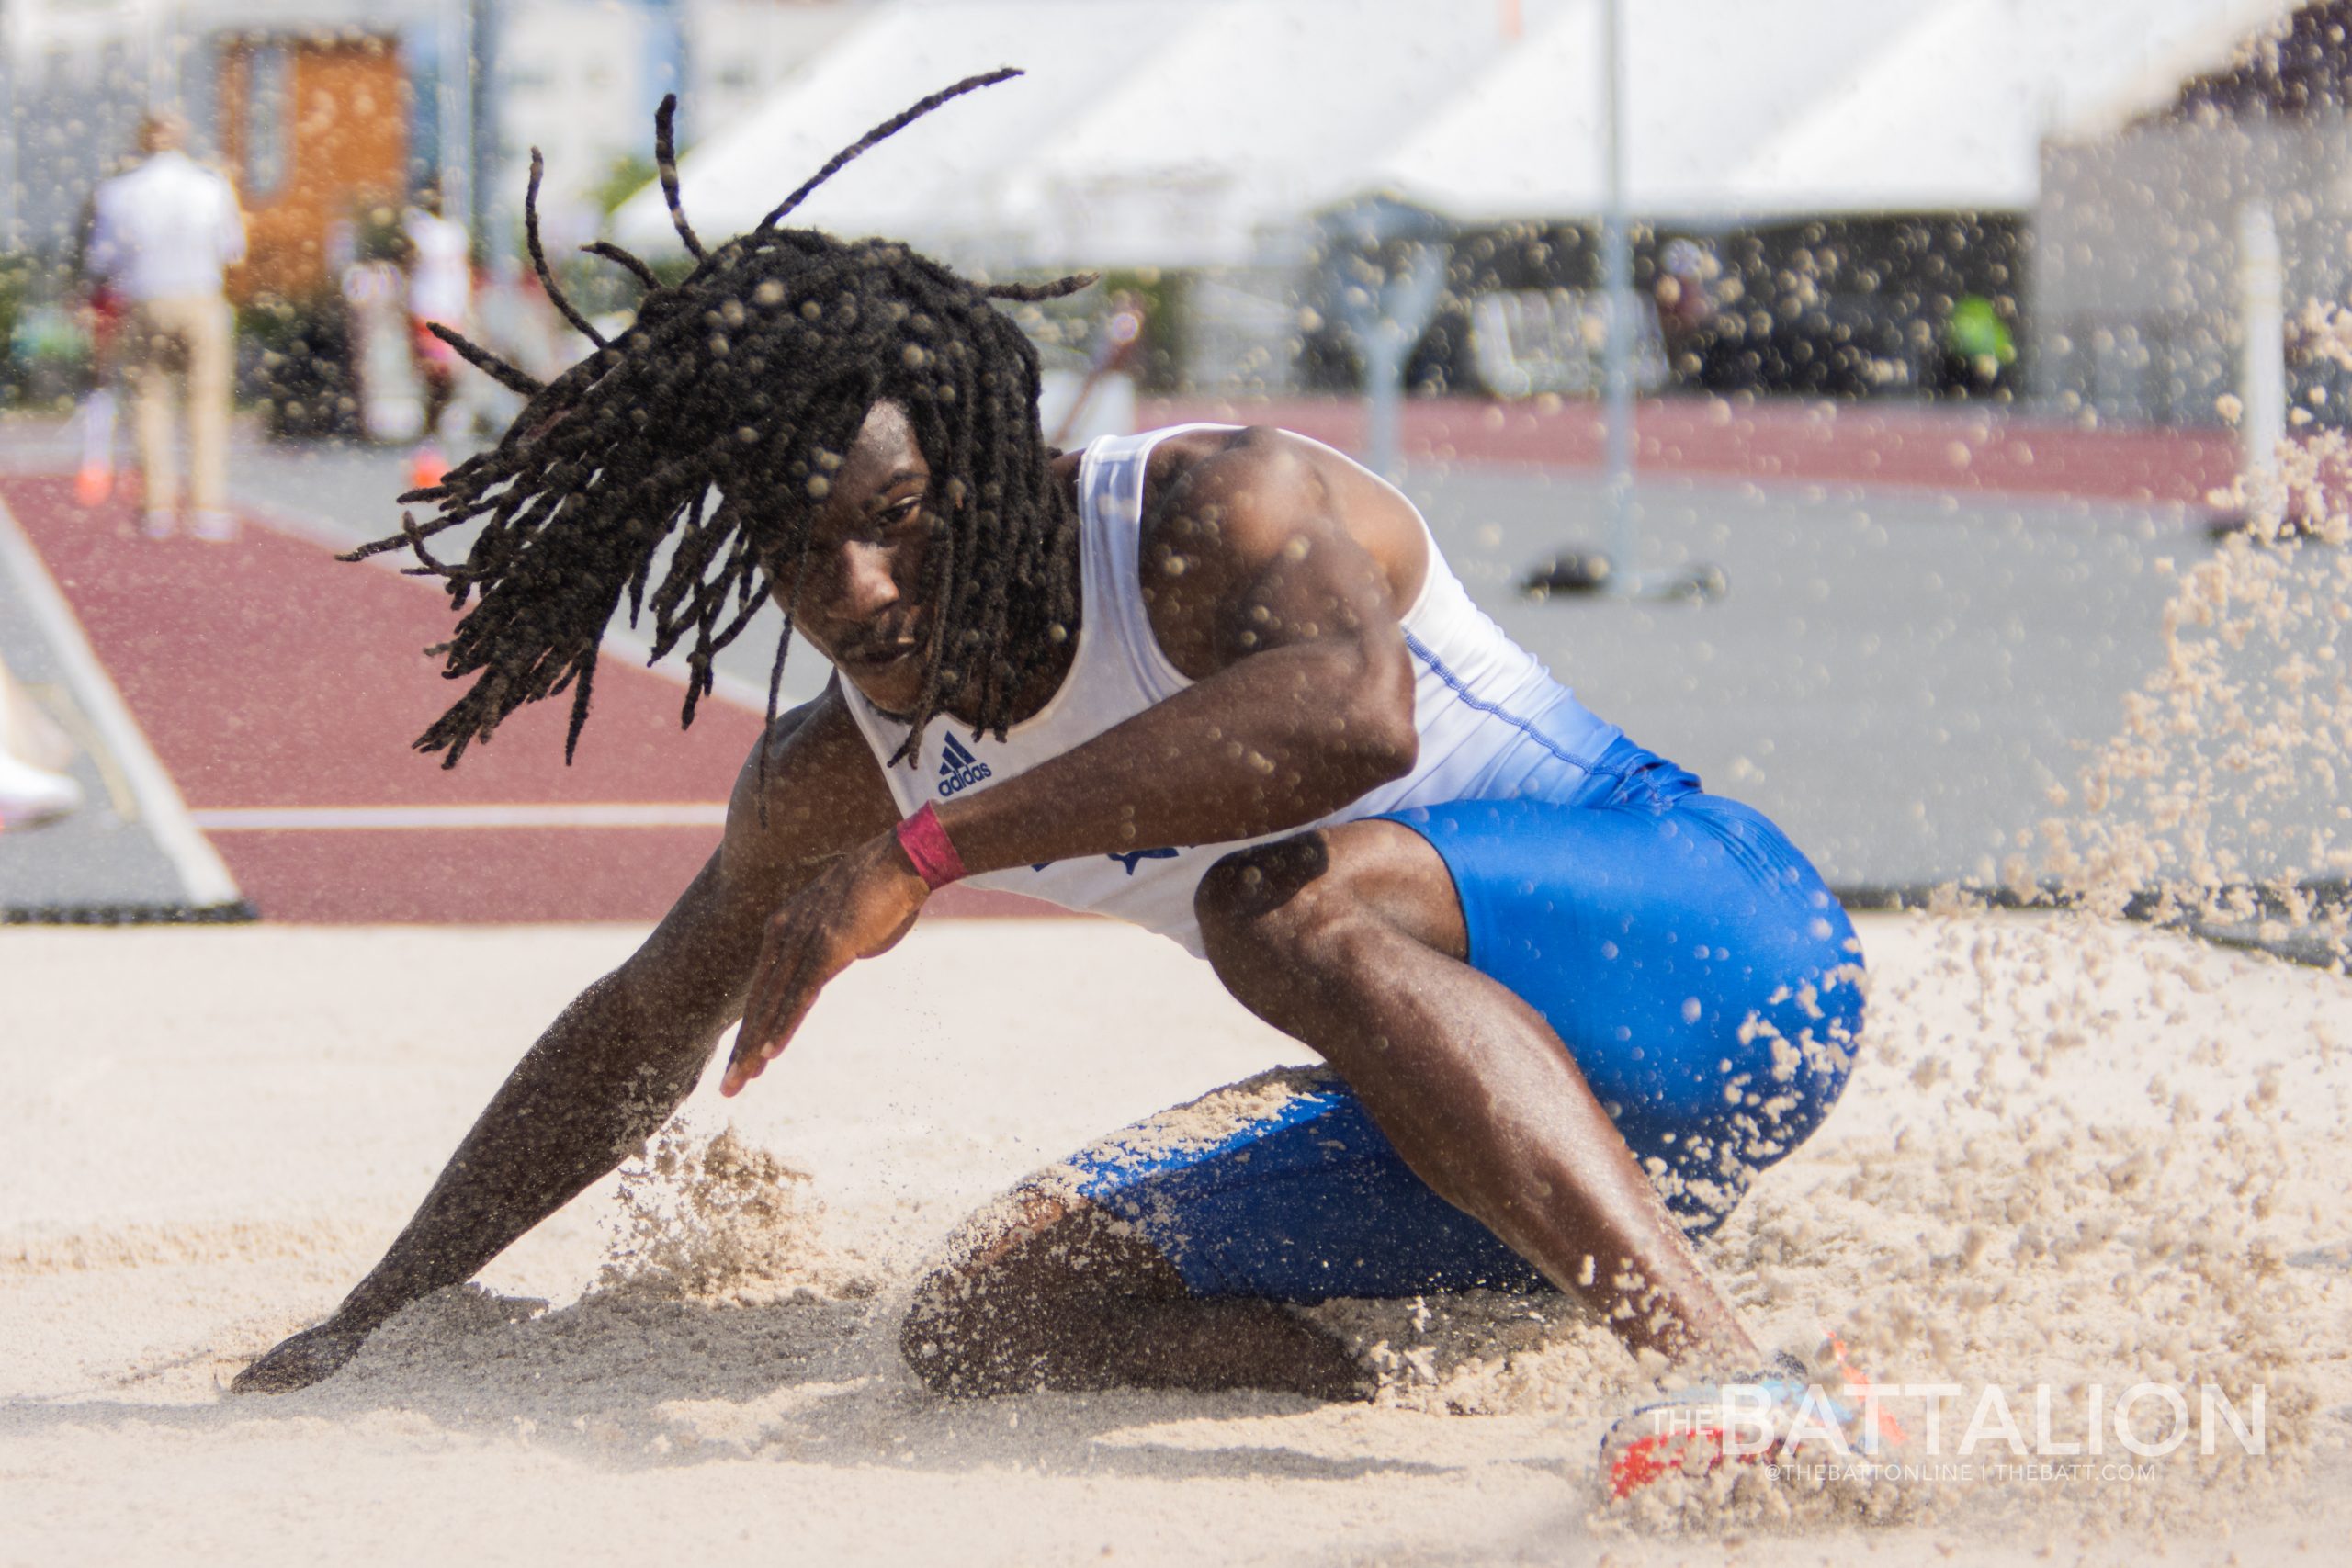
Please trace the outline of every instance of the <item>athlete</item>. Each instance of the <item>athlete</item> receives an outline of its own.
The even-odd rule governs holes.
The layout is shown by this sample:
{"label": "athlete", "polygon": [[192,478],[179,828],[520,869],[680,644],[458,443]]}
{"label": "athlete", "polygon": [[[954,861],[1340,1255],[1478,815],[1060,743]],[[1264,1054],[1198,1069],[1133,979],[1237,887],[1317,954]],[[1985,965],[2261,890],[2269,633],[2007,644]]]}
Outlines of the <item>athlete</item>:
{"label": "athlete", "polygon": [[[706,253],[678,209],[664,106],[658,160],[694,275],[649,293],[631,329],[543,389],[469,344],[460,352],[533,399],[502,443],[418,496],[437,513],[368,549],[408,547],[464,607],[447,668],[476,682],[418,743],[456,760],[516,706],[571,688],[577,742],[605,623],[623,600],[653,615],[658,649],[690,643],[688,716],[720,648],[769,593],[836,673],[821,697],[774,720],[738,779],[720,847],[635,956],[585,990],[522,1059],[383,1259],[329,1319],[262,1356],[234,1386],[275,1392],[327,1377],[407,1302],[465,1280],[659,1128],[741,1021],[721,1088],[742,1093],[788,1043],[829,979],[899,942],[937,888],[962,878],[1141,923],[1202,954],[1235,997],[1329,1064],[1254,1079],[1083,1150],[974,1219],[916,1292],[902,1342],[915,1373],[940,1392],[1144,1385],[1353,1393],[1363,1374],[1293,1303],[1482,1286],[1569,1292],[1640,1352],[1734,1377],[1768,1364],[1692,1253],[1749,1182],[1818,1124],[1844,1083],[1861,1014],[1852,929],[1808,863],[1764,817],[1716,795],[1585,708],[1476,608],[1405,496],[1330,448],[1277,430],[1193,425],[1052,452],[1038,428],[1036,354],[993,299],[1070,289],[978,287],[905,248],[780,226],[806,193],[862,150],[989,76],[935,94],[843,152],[753,231]],[[462,564],[433,555],[434,536],[463,523],[481,525]]]}

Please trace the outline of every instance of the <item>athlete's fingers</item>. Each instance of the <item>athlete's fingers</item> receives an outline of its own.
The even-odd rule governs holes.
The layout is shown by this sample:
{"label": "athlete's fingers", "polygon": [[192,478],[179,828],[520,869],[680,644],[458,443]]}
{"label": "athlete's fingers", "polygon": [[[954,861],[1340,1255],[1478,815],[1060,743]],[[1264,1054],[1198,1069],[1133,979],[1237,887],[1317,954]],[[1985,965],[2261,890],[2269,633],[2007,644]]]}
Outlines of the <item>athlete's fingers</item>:
{"label": "athlete's fingers", "polygon": [[752,984],[720,1091],[732,1097],[788,1045],[826,985],[858,959],[888,951],[912,928],[922,908],[922,897],[908,901],[901,875],[861,882],[857,873],[836,862],[836,870],[807,886],[770,919],[754,968]]}
{"label": "athlete's fingers", "polygon": [[727,1097],[735,1094],[784,1049],[808,1014],[825,984],[847,965],[848,959],[839,955],[820,933],[808,931],[800,921],[786,918],[772,929],[767,946],[781,950],[763,957],[721,1089]]}
{"label": "athlete's fingers", "polygon": [[770,1032],[766,1040],[757,1047],[756,1061],[759,1068],[783,1053],[812,1008],[818,994],[831,975],[826,975],[798,983],[783,998],[779,1020]]}
{"label": "athlete's fingers", "polygon": [[788,962],[784,953],[792,945],[790,923],[781,919],[771,927],[763,942],[761,955],[755,966],[753,986],[738,1029],[737,1037],[721,1087],[721,1094],[731,1097],[761,1071],[767,1057],[758,1049],[769,1035],[769,1021],[775,1012],[780,976]]}
{"label": "athlete's fingers", "polygon": [[763,965],[752,1003],[748,1007],[739,1030],[727,1079],[722,1085],[722,1092],[731,1095],[762,1072],[775,1053],[765,1048],[775,1034],[774,1023],[786,1001],[786,985],[780,977],[786,972],[787,961],[779,958]]}
{"label": "athlete's fingers", "polygon": [[764,1018],[757,1030],[741,1029],[728,1077],[722,1083],[722,1093],[730,1096],[763,1071],[767,1064],[783,1052],[813,1006],[816,997],[831,975],[821,975],[795,982],[774,1005],[771,1021]]}

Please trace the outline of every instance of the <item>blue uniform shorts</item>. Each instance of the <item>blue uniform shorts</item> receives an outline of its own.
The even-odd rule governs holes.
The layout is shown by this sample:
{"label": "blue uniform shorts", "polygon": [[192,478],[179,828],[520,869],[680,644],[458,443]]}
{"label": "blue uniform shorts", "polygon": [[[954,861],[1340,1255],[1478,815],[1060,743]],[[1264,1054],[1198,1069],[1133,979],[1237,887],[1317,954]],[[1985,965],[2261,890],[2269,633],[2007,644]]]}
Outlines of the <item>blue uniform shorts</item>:
{"label": "blue uniform shorts", "polygon": [[[1462,801],[1392,814],[1436,848],[1451,872],[1467,925],[1470,964],[1519,995],[1546,1018],[1687,1233],[1703,1237],[1729,1215],[1754,1176],[1809,1136],[1841,1093],[1862,1019],[1860,950],[1849,921],[1810,863],[1761,813],[1702,791],[1693,776],[1621,739],[1569,800]],[[1085,1198],[1136,1226],[1169,1258],[1195,1293],[1312,1301],[1332,1296],[1398,1297],[1467,1287],[1548,1289],[1531,1265],[1415,1178],[1336,1073],[1312,1068],[1265,1074],[1110,1136],[1072,1157],[1063,1169]]]}

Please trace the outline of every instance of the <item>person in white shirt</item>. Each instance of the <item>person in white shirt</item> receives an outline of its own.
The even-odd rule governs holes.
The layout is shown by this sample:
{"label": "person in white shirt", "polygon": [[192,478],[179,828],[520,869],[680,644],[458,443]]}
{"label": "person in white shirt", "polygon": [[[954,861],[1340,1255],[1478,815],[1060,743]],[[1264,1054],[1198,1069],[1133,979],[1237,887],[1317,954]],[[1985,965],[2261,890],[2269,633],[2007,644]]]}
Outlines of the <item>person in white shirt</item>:
{"label": "person in white shirt", "polygon": [[454,399],[458,357],[453,347],[430,331],[434,324],[464,333],[473,291],[469,236],[463,225],[443,215],[438,191],[427,187],[402,219],[402,238],[414,360],[424,392],[422,436],[412,464],[411,489],[438,485],[447,466],[440,446],[440,427]]}
{"label": "person in white shirt", "polygon": [[222,288],[222,271],[244,259],[246,231],[230,182],[185,154],[186,125],[174,114],[154,114],[143,120],[139,137],[143,162],[98,187],[89,252],[90,272],[120,297],[129,312],[123,352],[134,392],[136,438],[145,487],[145,530],[150,537],[167,537],[176,526],[180,483],[173,437],[173,382],[185,376],[189,423],[191,530],[198,538],[227,540],[236,532],[226,497],[226,457],[232,387],[233,321]]}

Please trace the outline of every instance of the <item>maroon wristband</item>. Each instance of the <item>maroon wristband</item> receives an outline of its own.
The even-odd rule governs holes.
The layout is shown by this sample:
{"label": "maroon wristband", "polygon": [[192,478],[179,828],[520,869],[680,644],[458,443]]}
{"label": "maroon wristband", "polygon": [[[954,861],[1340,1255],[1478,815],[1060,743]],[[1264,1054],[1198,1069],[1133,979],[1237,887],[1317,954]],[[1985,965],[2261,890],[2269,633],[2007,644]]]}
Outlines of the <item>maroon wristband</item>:
{"label": "maroon wristband", "polygon": [[919,810],[898,822],[893,833],[913,867],[932,892],[964,878],[967,874],[960,857],[938,818],[934,806],[927,801]]}

